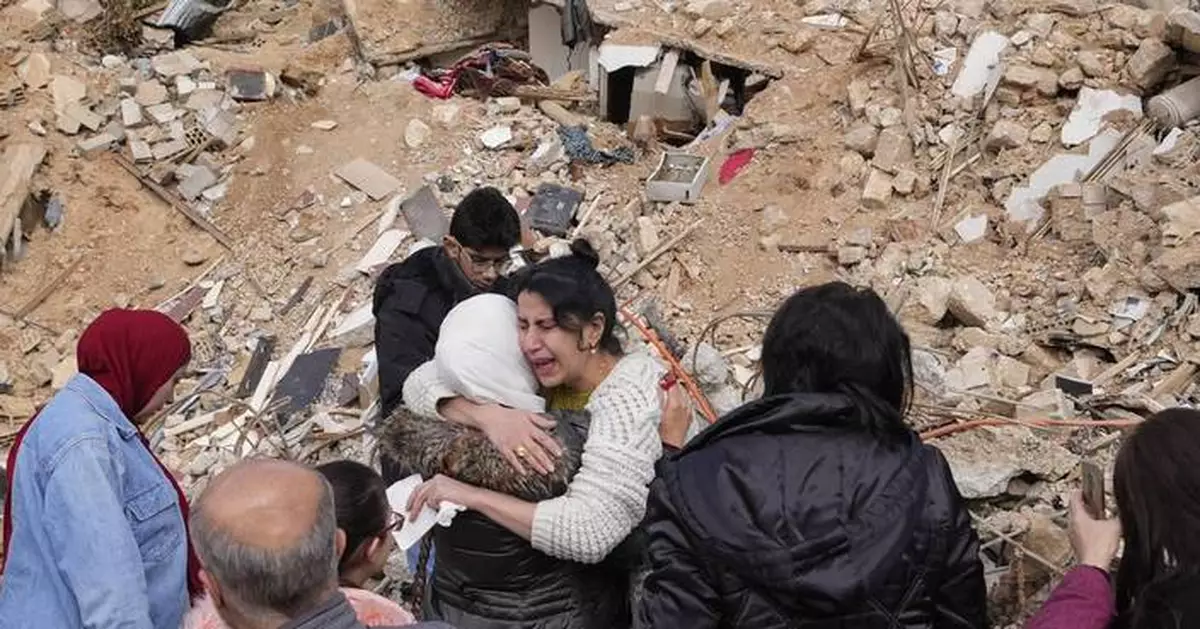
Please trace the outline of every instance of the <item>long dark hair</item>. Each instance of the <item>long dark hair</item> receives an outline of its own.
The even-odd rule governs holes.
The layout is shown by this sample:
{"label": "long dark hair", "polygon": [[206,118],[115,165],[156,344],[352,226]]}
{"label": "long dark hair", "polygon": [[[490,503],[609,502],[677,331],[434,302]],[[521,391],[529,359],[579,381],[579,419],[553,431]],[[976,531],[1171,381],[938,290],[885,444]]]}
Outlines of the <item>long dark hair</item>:
{"label": "long dark hair", "polygon": [[1158,412],[1138,427],[1125,441],[1118,455],[1114,471],[1114,491],[1125,544],[1116,579],[1118,626],[1129,628],[1161,625],[1148,619],[1178,615],[1170,609],[1180,602],[1172,593],[1182,581],[1195,582],[1200,573],[1200,475],[1200,410],[1177,408]]}
{"label": "long dark hair", "polygon": [[337,524],[346,533],[346,545],[338,563],[339,574],[346,569],[350,561],[366,542],[384,533],[388,526],[391,510],[386,494],[386,484],[378,472],[358,462],[347,460],[339,460],[319,466],[315,469],[328,480],[333,490]]}
{"label": "long dark hair", "polygon": [[863,427],[880,436],[903,434],[906,430],[903,420],[912,398],[912,368],[908,336],[879,296],[871,289],[857,289],[840,281],[800,289],[777,310],[764,334],[762,359],[764,392],[766,396],[800,393],[842,393],[855,399],[862,411],[858,415]]}
{"label": "long dark hair", "polygon": [[558,326],[568,330],[579,331],[598,314],[603,315],[604,323],[598,349],[614,356],[622,356],[623,350],[616,332],[616,301],[613,289],[598,271],[599,256],[587,240],[577,239],[572,243],[570,255],[547,260],[522,270],[514,277],[510,287],[510,297],[516,301],[520,293],[527,291],[539,295],[551,308]]}

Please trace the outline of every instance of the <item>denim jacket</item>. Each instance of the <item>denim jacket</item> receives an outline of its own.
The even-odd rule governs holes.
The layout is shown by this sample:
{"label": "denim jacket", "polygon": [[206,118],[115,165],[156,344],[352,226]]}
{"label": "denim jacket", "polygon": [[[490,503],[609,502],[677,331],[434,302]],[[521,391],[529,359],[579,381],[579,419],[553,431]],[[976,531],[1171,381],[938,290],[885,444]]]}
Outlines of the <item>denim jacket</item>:
{"label": "denim jacket", "polygon": [[0,627],[7,629],[177,629],[188,606],[186,534],[176,492],[114,400],[96,382],[84,375],[76,375],[45,407],[27,433],[18,451],[12,487],[13,533],[0,594]]}

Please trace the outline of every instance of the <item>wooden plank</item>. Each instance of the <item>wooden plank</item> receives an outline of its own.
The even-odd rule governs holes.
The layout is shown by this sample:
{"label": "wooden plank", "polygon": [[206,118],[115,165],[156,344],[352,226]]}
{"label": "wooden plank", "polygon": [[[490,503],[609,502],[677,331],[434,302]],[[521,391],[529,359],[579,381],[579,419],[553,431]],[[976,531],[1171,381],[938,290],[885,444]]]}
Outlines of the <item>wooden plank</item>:
{"label": "wooden plank", "polygon": [[119,154],[112,153],[112,158],[122,167],[133,175],[144,186],[151,190],[157,196],[173,208],[183,214],[194,224],[209,234],[222,246],[232,251],[234,247],[232,241],[229,237],[206,218],[191,208],[180,202],[166,190],[141,173],[137,167]]}
{"label": "wooden plank", "polygon": [[22,320],[34,311],[70,277],[76,271],[83,260],[82,255],[69,265],[54,278],[51,282],[47,284],[32,298],[23,306],[15,312],[15,317],[18,320]]}
{"label": "wooden plank", "polygon": [[671,49],[667,51],[664,55],[660,63],[660,70],[655,82],[654,91],[659,94],[665,95],[669,92],[679,60],[679,51]]}
{"label": "wooden plank", "polygon": [[0,252],[5,250],[13,233],[15,223],[30,194],[30,183],[34,173],[46,155],[45,146],[39,143],[23,143],[10,146],[5,150],[0,166],[2,172],[0,182]]}

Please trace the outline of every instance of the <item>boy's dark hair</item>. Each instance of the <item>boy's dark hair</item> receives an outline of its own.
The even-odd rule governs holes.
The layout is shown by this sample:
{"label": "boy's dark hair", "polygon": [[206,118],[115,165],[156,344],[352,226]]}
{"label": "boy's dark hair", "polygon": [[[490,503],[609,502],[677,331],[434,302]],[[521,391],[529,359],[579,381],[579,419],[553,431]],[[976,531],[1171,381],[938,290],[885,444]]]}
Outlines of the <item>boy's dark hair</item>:
{"label": "boy's dark hair", "polygon": [[768,396],[796,393],[840,393],[854,398],[864,412],[859,413],[865,428],[878,435],[895,435],[905,430],[903,419],[912,398],[912,373],[909,338],[882,299],[871,289],[856,289],[841,281],[800,289],[780,307],[773,317],[764,335],[762,359],[764,394]]}
{"label": "boy's dark hair", "polygon": [[491,187],[482,187],[474,190],[465,196],[456,208],[450,223],[450,234],[462,245],[472,249],[497,248],[506,250],[518,244],[521,238],[521,228],[520,221],[515,209],[498,189]]}
{"label": "boy's dark hair", "polygon": [[586,239],[576,239],[571,246],[571,255],[550,259],[524,269],[513,277],[509,292],[511,298],[516,300],[521,293],[527,291],[541,296],[551,308],[558,326],[568,330],[578,331],[597,314],[602,314],[605,320],[598,349],[614,356],[622,356],[623,350],[616,332],[617,307],[613,289],[598,271],[599,255]]}
{"label": "boy's dark hair", "polygon": [[346,533],[346,544],[338,563],[339,573],[348,567],[348,563],[367,541],[384,533],[389,521],[391,510],[386,494],[386,484],[378,472],[358,462],[347,460],[338,460],[319,466],[315,469],[329,482],[333,493],[337,525]]}

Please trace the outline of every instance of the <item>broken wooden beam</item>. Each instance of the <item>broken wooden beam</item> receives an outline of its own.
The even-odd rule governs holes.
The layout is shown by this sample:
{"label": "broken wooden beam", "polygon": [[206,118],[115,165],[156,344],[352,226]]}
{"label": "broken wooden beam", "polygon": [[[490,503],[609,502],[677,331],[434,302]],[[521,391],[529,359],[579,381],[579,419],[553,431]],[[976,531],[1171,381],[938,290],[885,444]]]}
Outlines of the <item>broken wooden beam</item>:
{"label": "broken wooden beam", "polygon": [[82,255],[69,265],[47,284],[24,305],[15,312],[14,318],[18,320],[23,320],[34,311],[47,299],[76,271],[83,260]]}
{"label": "broken wooden beam", "polygon": [[113,154],[113,159],[123,168],[135,177],[142,185],[146,187],[162,200],[185,216],[194,224],[209,234],[220,244],[227,249],[232,251],[234,247],[232,240],[210,221],[191,208],[180,202],[164,188],[148,178],[133,164],[119,154]]}
{"label": "broken wooden beam", "polygon": [[618,289],[664,254],[671,250],[691,234],[697,228],[703,223],[703,219],[699,219],[670,240],[662,245],[657,249],[649,254],[631,270],[611,285],[614,290]]}

